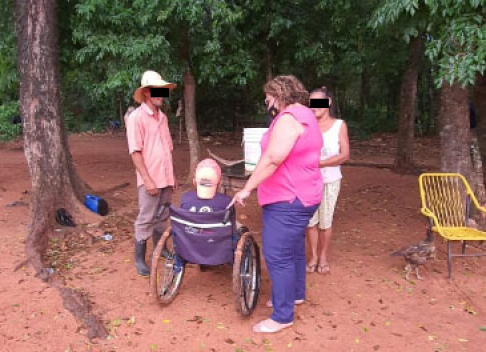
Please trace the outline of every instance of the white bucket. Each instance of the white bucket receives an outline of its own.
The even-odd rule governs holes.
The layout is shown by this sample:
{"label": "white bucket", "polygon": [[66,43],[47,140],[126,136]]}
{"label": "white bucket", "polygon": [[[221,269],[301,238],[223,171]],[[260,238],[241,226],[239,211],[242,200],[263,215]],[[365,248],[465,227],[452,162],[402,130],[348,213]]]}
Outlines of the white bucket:
{"label": "white bucket", "polygon": [[258,162],[261,155],[261,151],[260,142],[262,138],[263,134],[267,132],[268,128],[244,128],[243,135],[244,152],[245,166],[245,170],[250,172],[254,170]]}

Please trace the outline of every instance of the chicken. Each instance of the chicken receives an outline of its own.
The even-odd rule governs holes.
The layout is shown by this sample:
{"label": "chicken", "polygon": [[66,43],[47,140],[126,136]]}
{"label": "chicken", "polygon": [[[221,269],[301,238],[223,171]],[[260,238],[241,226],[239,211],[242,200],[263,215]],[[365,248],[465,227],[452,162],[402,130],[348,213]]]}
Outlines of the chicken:
{"label": "chicken", "polygon": [[419,275],[418,270],[419,266],[424,265],[428,259],[435,256],[435,246],[432,239],[428,239],[426,240],[406,247],[392,253],[391,256],[403,256],[405,260],[406,264],[405,270],[406,272],[405,279],[409,281],[409,275],[412,270],[415,270],[416,277],[420,280],[424,279]]}

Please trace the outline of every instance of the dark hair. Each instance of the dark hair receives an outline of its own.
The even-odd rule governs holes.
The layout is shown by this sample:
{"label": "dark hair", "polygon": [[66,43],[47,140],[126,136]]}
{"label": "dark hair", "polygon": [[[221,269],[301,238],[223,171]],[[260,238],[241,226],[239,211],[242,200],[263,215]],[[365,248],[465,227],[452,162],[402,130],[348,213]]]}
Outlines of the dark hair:
{"label": "dark hair", "polygon": [[323,94],[325,98],[331,98],[331,104],[329,110],[329,115],[334,118],[338,117],[337,116],[337,111],[334,96],[333,94],[328,87],[324,86],[311,90],[313,91],[309,94],[317,93],[321,93]]}
{"label": "dark hair", "polygon": [[304,86],[295,76],[291,75],[284,76],[278,76],[266,83],[263,89],[265,93],[273,96],[280,105],[286,106],[291,104],[298,103],[307,106],[309,105],[309,93]]}

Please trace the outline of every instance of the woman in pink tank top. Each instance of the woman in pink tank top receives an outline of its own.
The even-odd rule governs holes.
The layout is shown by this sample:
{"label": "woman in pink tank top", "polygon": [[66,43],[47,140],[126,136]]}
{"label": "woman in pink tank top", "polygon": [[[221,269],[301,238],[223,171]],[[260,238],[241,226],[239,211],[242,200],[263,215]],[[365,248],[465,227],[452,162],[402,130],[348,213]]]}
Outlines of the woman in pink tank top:
{"label": "woman in pink tank top", "polygon": [[310,219],[320,203],[323,186],[321,174],[318,167],[322,142],[320,131],[313,113],[308,107],[309,94],[300,81],[293,76],[278,76],[264,86],[267,108],[273,119],[267,132],[261,140],[262,155],[254,171],[243,189],[234,196],[233,201],[244,205],[244,201],[257,187],[258,201],[262,207],[263,221],[262,239],[265,261],[272,284],[272,297],[267,303],[268,308],[273,308],[273,313],[270,318],[262,321],[253,327],[254,332],[272,333],[293,325],[294,305],[305,303],[305,229]]}

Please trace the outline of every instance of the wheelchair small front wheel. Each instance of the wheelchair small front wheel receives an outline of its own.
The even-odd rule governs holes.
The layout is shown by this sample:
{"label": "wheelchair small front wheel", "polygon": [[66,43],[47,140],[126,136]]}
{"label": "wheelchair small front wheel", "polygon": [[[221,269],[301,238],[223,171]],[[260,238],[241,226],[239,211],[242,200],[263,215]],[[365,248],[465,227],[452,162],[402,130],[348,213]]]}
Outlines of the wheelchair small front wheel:
{"label": "wheelchair small front wheel", "polygon": [[184,263],[178,258],[174,248],[173,237],[169,228],[164,234],[159,241],[153,252],[150,279],[150,286],[152,294],[154,294],[157,301],[162,305],[167,305],[175,298],[181,285],[185,270]]}
{"label": "wheelchair small front wheel", "polygon": [[260,252],[252,232],[243,233],[238,242],[235,254],[233,268],[233,290],[235,297],[235,308],[243,317],[247,317],[252,313],[256,306],[260,289],[261,281],[261,271]]}

